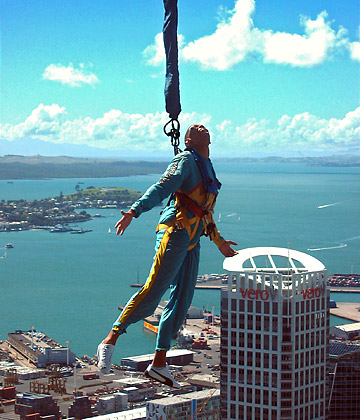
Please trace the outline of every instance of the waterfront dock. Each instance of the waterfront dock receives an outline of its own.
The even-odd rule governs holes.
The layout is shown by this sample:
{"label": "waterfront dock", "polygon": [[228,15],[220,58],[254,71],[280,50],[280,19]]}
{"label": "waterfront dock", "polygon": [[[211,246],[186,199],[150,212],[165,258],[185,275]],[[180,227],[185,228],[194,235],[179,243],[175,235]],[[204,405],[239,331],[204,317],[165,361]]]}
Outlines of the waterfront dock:
{"label": "waterfront dock", "polygon": [[330,314],[356,322],[360,322],[360,314],[359,310],[360,308],[360,304],[358,301],[357,303],[351,302],[337,302],[337,307],[335,308],[331,308],[330,310]]}

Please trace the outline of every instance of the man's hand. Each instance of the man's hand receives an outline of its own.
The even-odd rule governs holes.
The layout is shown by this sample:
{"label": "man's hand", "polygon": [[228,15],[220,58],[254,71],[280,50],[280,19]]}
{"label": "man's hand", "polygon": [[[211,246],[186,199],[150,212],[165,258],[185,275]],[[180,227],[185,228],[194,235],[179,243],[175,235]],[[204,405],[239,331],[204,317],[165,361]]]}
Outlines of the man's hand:
{"label": "man's hand", "polygon": [[127,211],[129,212],[125,212],[121,210],[121,213],[123,217],[116,223],[115,227],[117,230],[117,235],[123,235],[123,234],[125,230],[130,224],[135,214],[136,213],[132,210]]}
{"label": "man's hand", "polygon": [[225,242],[221,245],[219,249],[222,254],[226,257],[231,257],[237,254],[239,253],[235,250],[231,248],[231,245],[238,245],[238,244],[234,242],[229,240],[225,240]]}

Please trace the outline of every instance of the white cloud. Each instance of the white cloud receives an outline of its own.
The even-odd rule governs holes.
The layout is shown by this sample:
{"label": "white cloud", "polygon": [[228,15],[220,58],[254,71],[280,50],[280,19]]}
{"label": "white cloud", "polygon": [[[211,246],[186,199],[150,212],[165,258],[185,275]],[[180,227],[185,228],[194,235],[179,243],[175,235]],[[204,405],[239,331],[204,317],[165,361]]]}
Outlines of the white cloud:
{"label": "white cloud", "polygon": [[[195,40],[180,48],[180,57],[187,61],[198,62],[204,69],[221,70],[228,70],[251,55],[262,57],[263,61],[302,67],[308,67],[320,64],[329,59],[334,51],[343,49],[349,42],[345,37],[347,31],[341,26],[337,32],[331,27],[326,11],[321,12],[314,20],[304,17],[300,17],[300,23],[304,28],[304,34],[281,32],[275,32],[271,30],[262,30],[254,26],[252,18],[255,11],[255,0],[237,0],[233,9],[224,15],[218,24],[214,33]],[[150,65],[158,65],[164,62],[164,52],[161,35],[157,33],[154,44],[145,49],[144,54]],[[358,46],[353,43],[351,50],[353,59],[357,59],[358,54]]]}
{"label": "white cloud", "polygon": [[327,16],[327,12],[323,12],[318,15],[316,19],[312,20],[308,18],[302,18],[301,23],[305,29],[305,34],[303,35],[284,33],[280,32],[264,31],[264,61],[287,64],[295,66],[313,66],[324,62],[329,56],[331,51],[336,47],[337,41],[342,38],[343,32],[341,29],[337,35],[326,20]]}
{"label": "white cloud", "polygon": [[39,138],[44,136],[51,138],[57,134],[61,128],[61,124],[65,113],[65,108],[58,105],[57,104],[47,105],[40,104],[37,108],[33,110],[29,117],[23,122],[17,125],[5,124],[0,124],[0,137],[8,140],[25,137],[32,137]]}
{"label": "white cloud", "polygon": [[99,81],[98,79],[94,74],[86,72],[83,64],[79,64],[79,69],[74,68],[74,66],[70,63],[67,67],[60,64],[50,64],[45,70],[43,74],[43,79],[60,82],[65,85],[68,85],[72,87],[78,87],[82,85],[93,85]]}
{"label": "white cloud", "polygon": [[255,9],[255,4],[254,0],[238,0],[233,11],[217,25],[216,31],[212,34],[191,42],[183,48],[182,54],[185,59],[191,61],[199,62],[204,68],[220,70],[226,70],[244,59],[251,51],[256,49],[258,31],[253,31],[253,23],[251,16]]}
{"label": "white cloud", "polygon": [[251,119],[241,126],[237,126],[228,121],[216,126],[216,136],[220,139],[223,146],[229,149],[233,149],[237,153],[241,153],[255,151],[272,151],[305,149],[308,150],[321,150],[325,153],[329,153],[344,150],[358,149],[360,142],[360,107],[354,111],[350,112],[342,119],[338,119],[332,118],[328,120],[306,113],[298,114],[292,117],[285,115],[281,117],[275,125],[265,120],[258,121],[255,119]]}
{"label": "white cloud", "polygon": [[[180,120],[183,134],[189,125],[195,122],[201,122],[210,129],[212,136],[212,152],[221,154],[225,152],[235,154],[259,151],[302,150],[322,150],[327,153],[345,150],[358,149],[360,142],[360,107],[346,114],[343,119],[323,119],[305,112],[294,116],[283,115],[276,123],[265,120],[257,120],[253,118],[241,125],[237,125],[235,121],[226,120],[217,124],[213,123],[211,115],[192,113],[181,113]],[[55,104],[48,106],[40,104],[25,121],[17,125],[5,124],[0,125],[0,138],[9,141],[21,138],[36,138],[52,142],[82,144],[113,150],[140,150],[147,151],[170,150],[170,141],[163,133],[163,126],[169,120],[166,112],[142,115],[125,113],[119,110],[114,109],[95,119],[88,117],[71,120],[67,120],[65,108]]]}
{"label": "white cloud", "polygon": [[360,61],[360,42],[353,42],[349,44],[350,54],[353,60],[355,60]]}

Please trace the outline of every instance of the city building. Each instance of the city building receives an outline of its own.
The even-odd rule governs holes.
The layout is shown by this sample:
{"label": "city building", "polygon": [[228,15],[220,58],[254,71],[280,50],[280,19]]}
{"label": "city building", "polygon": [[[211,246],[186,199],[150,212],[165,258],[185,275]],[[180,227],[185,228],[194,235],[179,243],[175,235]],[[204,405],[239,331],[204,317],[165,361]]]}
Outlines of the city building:
{"label": "city building", "polygon": [[154,387],[152,382],[148,379],[133,378],[125,377],[126,378],[117,379],[113,381],[117,385],[122,386],[122,392],[127,395],[127,401],[131,402],[136,401],[142,401],[146,399],[153,399],[157,391],[157,387]]}
{"label": "city building", "polygon": [[[145,355],[123,358],[121,360],[121,366],[125,366],[134,370],[143,372],[152,361],[154,357],[154,354],[145,354]],[[193,362],[194,352],[188,350],[178,349],[176,350],[171,350],[167,352],[167,362],[171,365],[187,365]]]}
{"label": "city building", "polygon": [[356,322],[358,323],[351,323],[343,325],[330,327],[330,335],[333,335],[339,338],[344,338],[342,339],[351,340],[360,337],[360,322]]}
{"label": "city building", "polygon": [[234,420],[324,420],[326,413],[326,362],[329,328],[328,292],[326,282],[326,270],[322,263],[307,254],[285,248],[246,248],[235,256],[224,260],[224,269],[229,272],[228,284],[221,292],[221,419]]}
{"label": "city building", "polygon": [[146,407],[141,407],[135,409],[124,411],[112,413],[101,415],[95,417],[91,417],[92,420],[96,419],[97,420],[145,420],[147,419],[146,414]]}
{"label": "city building", "polygon": [[163,398],[158,400],[148,402],[146,408],[146,420],[187,420],[191,419],[202,420],[218,420],[220,411],[220,391],[217,389],[208,390],[198,391],[186,394]]}
{"label": "city building", "polygon": [[20,394],[20,393],[16,395],[15,414],[18,414],[20,416],[20,420],[24,420],[31,417],[29,416],[33,414],[38,414],[39,417],[51,416],[52,419],[57,420],[61,419],[61,415],[59,407],[52,397],[53,396],[48,395],[31,393],[26,393]]}
{"label": "city building", "polygon": [[118,392],[113,394],[100,397],[96,405],[97,411],[101,415],[118,412],[120,411],[127,410],[128,406],[128,395],[123,392]]}
{"label": "city building", "polygon": [[75,419],[80,420],[85,418],[92,417],[91,401],[90,400],[88,396],[79,396],[81,397],[76,397],[74,401],[70,407],[68,411],[68,417],[71,417]]}
{"label": "city building", "polygon": [[335,340],[330,340],[329,351],[328,376],[328,415],[327,420],[341,420],[345,419],[350,420],[360,419],[360,344],[346,343]]}
{"label": "city building", "polygon": [[61,346],[53,340],[41,332],[31,331],[23,332],[22,330],[18,330],[13,333],[8,333],[8,343],[18,352],[25,357],[35,365],[40,368],[45,367],[51,364],[66,364],[71,365],[75,363],[76,359],[76,355],[68,348]]}

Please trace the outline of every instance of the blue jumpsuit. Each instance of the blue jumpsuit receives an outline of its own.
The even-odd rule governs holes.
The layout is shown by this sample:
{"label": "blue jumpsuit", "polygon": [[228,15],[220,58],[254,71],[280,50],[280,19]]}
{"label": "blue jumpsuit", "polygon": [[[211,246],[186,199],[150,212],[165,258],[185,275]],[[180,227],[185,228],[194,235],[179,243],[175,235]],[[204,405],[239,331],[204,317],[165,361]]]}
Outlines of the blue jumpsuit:
{"label": "blue jumpsuit", "polygon": [[[213,222],[212,215],[216,197],[216,193],[209,193],[198,165],[192,152],[184,151],[174,157],[167,169],[158,182],[150,187],[141,198],[132,205],[131,209],[135,211],[136,217],[158,205],[171,194],[176,192],[184,194],[199,205],[206,211],[206,215],[202,217],[193,213],[180,202],[179,195],[172,198],[162,213],[158,224],[154,260],[147,280],[143,287],[135,294],[130,299],[113,325],[113,330],[121,334],[125,332],[127,326],[153,314],[163,295],[170,286],[169,302],[164,309],[160,320],[156,346],[156,350],[169,350],[172,338],[180,328],[185,318],[193,297],[198,271],[200,246],[199,241],[201,235],[204,231],[219,248],[225,242]],[[196,157],[201,159],[206,168],[209,182],[215,182],[216,178],[210,160],[204,159],[195,152]]]}

